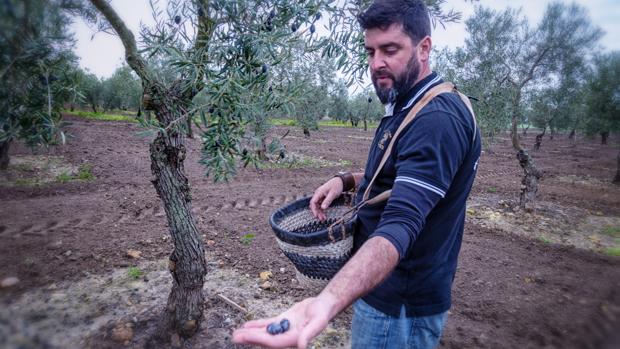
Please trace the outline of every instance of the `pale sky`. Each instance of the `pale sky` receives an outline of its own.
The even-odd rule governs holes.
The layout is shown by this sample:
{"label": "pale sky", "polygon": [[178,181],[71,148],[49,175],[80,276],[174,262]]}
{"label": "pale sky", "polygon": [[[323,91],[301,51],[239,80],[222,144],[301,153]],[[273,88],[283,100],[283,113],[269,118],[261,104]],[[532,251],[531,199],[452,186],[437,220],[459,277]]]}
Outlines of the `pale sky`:
{"label": "pale sky", "polygon": [[[73,26],[77,40],[76,53],[80,58],[80,65],[100,77],[109,77],[124,61],[124,51],[119,38],[105,33],[97,33],[91,41],[94,32],[79,19]],[[600,42],[606,51],[620,50],[620,0],[575,0],[575,2],[585,7],[589,12],[590,17],[594,23],[603,29],[605,33]],[[463,13],[463,20],[459,23],[447,25],[445,31],[439,24],[433,33],[433,42],[436,47],[447,46],[453,48],[463,45],[466,35],[464,20],[474,13],[474,5],[463,0],[448,0],[443,9],[453,8]],[[112,0],[112,5],[138,38],[139,22],[152,23],[151,12],[147,0]],[[547,5],[552,0],[480,0],[478,4],[498,10],[502,10],[509,6],[516,8],[522,8],[523,13],[529,18],[531,24],[537,24],[541,18]],[[567,3],[573,1],[561,1]]]}

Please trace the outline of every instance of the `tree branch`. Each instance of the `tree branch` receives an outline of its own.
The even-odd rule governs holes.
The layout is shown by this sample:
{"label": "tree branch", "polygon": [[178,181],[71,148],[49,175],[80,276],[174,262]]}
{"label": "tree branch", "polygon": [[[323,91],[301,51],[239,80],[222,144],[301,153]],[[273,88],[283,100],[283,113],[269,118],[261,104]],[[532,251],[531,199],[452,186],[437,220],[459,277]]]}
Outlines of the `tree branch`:
{"label": "tree branch", "polygon": [[148,70],[145,62],[138,52],[135,37],[115,11],[105,0],[90,0],[93,5],[97,8],[110,24],[115,31],[119,36],[125,49],[125,57],[128,64],[140,77],[147,86],[150,86],[154,82],[152,77]]}
{"label": "tree branch", "polygon": [[521,83],[519,87],[522,88],[524,87],[526,83],[533,79],[533,75],[535,70],[541,63],[543,59],[551,48],[550,46],[546,46],[531,67],[528,73],[524,79]]}

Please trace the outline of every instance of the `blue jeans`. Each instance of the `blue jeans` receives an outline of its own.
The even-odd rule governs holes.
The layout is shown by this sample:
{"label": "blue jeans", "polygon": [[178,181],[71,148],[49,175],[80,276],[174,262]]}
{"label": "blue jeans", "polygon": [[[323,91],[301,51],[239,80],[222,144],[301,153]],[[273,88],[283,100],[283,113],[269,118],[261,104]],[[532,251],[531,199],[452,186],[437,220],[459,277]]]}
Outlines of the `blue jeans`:
{"label": "blue jeans", "polygon": [[399,349],[403,348],[422,349],[430,349],[438,346],[444,325],[447,318],[447,312],[429,316],[417,317],[406,317],[405,306],[401,310],[400,317],[396,318],[385,314],[372,307],[360,299],[354,303],[354,314],[351,333],[352,349]]}

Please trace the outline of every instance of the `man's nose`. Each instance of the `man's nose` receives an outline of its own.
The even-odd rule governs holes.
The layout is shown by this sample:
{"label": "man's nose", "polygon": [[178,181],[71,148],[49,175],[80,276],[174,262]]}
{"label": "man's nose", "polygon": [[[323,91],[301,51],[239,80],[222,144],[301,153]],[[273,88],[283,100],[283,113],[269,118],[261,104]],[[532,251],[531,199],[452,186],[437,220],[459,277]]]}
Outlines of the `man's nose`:
{"label": "man's nose", "polygon": [[386,64],[383,56],[379,54],[375,53],[375,56],[370,60],[369,64],[372,71],[377,71],[382,69],[386,67]]}

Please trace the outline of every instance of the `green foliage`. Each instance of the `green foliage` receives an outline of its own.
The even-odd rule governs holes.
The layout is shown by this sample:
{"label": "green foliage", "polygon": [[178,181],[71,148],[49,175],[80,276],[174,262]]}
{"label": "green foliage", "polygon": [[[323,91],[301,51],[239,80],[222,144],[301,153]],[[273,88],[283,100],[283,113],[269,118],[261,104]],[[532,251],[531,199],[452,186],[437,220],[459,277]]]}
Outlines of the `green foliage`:
{"label": "green foliage", "polygon": [[117,109],[124,110],[138,110],[141,104],[142,88],[140,81],[130,67],[123,65],[115,71],[110,78],[102,80],[100,86],[101,92],[101,101],[104,111]]}
{"label": "green foliage", "polygon": [[598,56],[594,61],[594,69],[587,83],[586,107],[588,116],[584,124],[585,131],[589,134],[593,134],[607,132],[616,132],[620,131],[620,51],[614,51],[609,53]]}
{"label": "green foliage", "polygon": [[92,172],[92,165],[88,164],[82,164],[78,169],[77,174],[72,174],[68,172],[63,172],[56,176],[56,181],[63,183],[65,183],[73,180],[90,181],[94,180],[96,178]]}
{"label": "green foliage", "polygon": [[538,240],[541,242],[546,244],[550,244],[551,242],[551,240],[550,239],[546,237],[541,235],[541,236],[538,237]]}
{"label": "green foliage", "polygon": [[275,119],[270,119],[269,121],[272,125],[279,126],[297,126],[297,122],[295,120],[291,119],[282,119],[279,118]]}
{"label": "green foliage", "polygon": [[95,177],[93,173],[92,172],[92,165],[88,164],[83,164],[78,168],[78,172],[76,176],[77,179],[85,181],[91,181],[95,179]]}
{"label": "green foliage", "polygon": [[56,177],[56,179],[58,182],[65,183],[73,179],[74,177],[70,174],[66,172],[63,172]]}
{"label": "green foliage", "polygon": [[76,58],[71,51],[73,40],[68,29],[70,22],[69,13],[80,7],[76,1],[42,1],[28,0],[22,1],[6,0],[0,8],[0,30],[4,38],[0,41],[0,79],[0,142],[10,142],[14,139],[23,139],[28,146],[56,144],[65,140],[60,111],[63,103],[75,101],[77,95],[75,89],[76,78],[72,73],[76,65]]}
{"label": "green foliage", "polygon": [[607,248],[604,253],[609,256],[620,257],[620,247],[609,247],[611,248]]}
{"label": "green foliage", "polygon": [[620,238],[620,226],[607,226],[603,228],[602,233],[603,234],[616,238]]}
{"label": "green foliage", "polygon": [[[166,115],[172,115],[173,122],[151,126],[158,132],[186,132],[188,125],[183,121],[191,117],[204,143],[200,161],[215,180],[226,180],[235,173],[235,162],[240,159],[246,166],[264,158],[269,144],[275,144],[266,137],[269,126],[267,117],[294,118],[300,127],[317,128],[317,120],[328,114],[340,118],[344,109],[344,82],[337,82],[335,71],[340,70],[349,82],[360,81],[367,68],[362,34],[355,16],[368,6],[371,0],[334,2],[330,0],[308,0],[295,2],[275,0],[206,1],[170,0],[164,8],[156,1],[152,1],[154,26],[141,28],[141,45],[138,52],[146,61],[131,66],[141,78],[147,96],[154,98],[157,105],[166,104]],[[440,9],[445,0],[428,0],[433,18],[441,22],[456,21],[460,16],[453,12],[445,13]],[[175,92],[175,99],[167,99],[158,91]],[[109,23],[104,20],[98,22],[100,30],[110,29]]]}
{"label": "green foliage", "polygon": [[111,114],[99,113],[83,111],[75,111],[70,114],[89,119],[103,121],[114,121],[135,122],[139,122],[135,117],[131,117],[123,115],[115,114]]}
{"label": "green foliage", "polygon": [[241,243],[245,245],[249,245],[254,240],[255,236],[255,234],[249,233],[245,233],[240,239]]}
{"label": "green foliage", "polygon": [[[526,123],[528,116],[534,117],[536,123],[548,125],[552,120],[562,121],[562,125],[574,124],[574,117],[580,115],[578,110],[571,115],[568,111],[580,102],[570,98],[578,94],[579,86],[571,85],[580,80],[579,72],[583,70],[588,56],[601,36],[601,31],[591,21],[582,7],[574,4],[551,3],[547,8],[540,23],[533,27],[521,12],[511,9],[497,12],[478,5],[473,16],[465,22],[468,34],[465,47],[453,51],[445,50],[441,52],[435,66],[458,86],[463,92],[478,99],[474,106],[481,131],[486,142],[490,141],[513,120]],[[535,100],[538,104],[533,106]]]}
{"label": "green foliage", "polygon": [[134,279],[139,279],[145,275],[145,273],[137,267],[133,266],[127,269],[127,274],[129,278]]}

